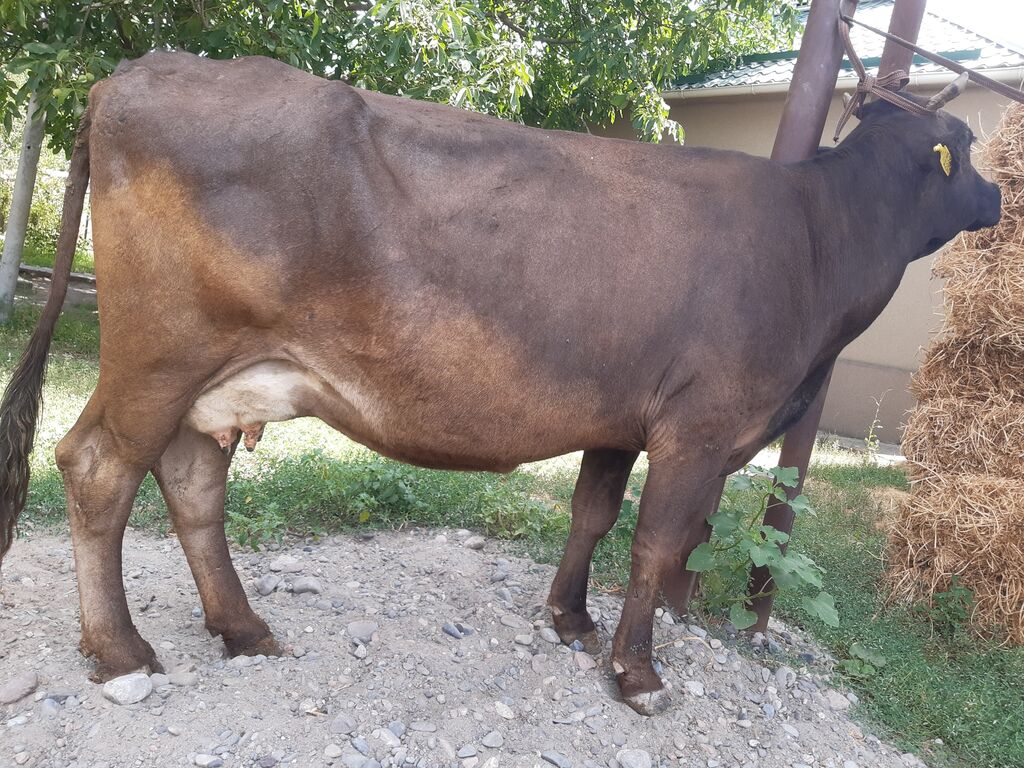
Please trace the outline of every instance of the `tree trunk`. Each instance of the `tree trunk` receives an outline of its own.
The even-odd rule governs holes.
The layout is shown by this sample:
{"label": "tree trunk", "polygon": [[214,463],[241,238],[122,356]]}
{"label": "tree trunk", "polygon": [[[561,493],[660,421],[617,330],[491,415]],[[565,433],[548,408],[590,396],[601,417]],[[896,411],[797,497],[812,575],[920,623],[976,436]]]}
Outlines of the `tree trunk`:
{"label": "tree trunk", "polygon": [[17,281],[26,235],[41,146],[44,136],[45,117],[41,114],[36,115],[36,103],[34,95],[29,101],[17,173],[15,180],[0,264],[0,323],[6,322],[11,314]]}

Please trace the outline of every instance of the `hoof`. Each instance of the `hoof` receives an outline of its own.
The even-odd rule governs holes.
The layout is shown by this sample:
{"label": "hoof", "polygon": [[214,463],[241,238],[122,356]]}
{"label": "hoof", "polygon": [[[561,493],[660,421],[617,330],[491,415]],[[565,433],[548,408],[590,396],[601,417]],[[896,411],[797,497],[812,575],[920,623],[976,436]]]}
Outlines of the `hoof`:
{"label": "hoof", "polygon": [[583,646],[585,651],[592,656],[599,656],[603,650],[603,645],[597,633],[596,628],[590,616],[585,612],[576,614],[572,614],[560,611],[555,606],[551,606],[553,625],[562,643],[569,647],[578,640]]}
{"label": "hoof", "polygon": [[666,711],[670,705],[671,697],[665,689],[660,689],[653,691],[640,693],[630,696],[624,696],[623,699],[626,704],[639,714],[645,716],[652,716],[660,714]]}
{"label": "hoof", "polygon": [[281,646],[273,635],[268,632],[260,637],[244,639],[231,639],[223,635],[224,643],[229,655],[233,657],[242,655],[247,656],[263,655],[268,656],[282,656],[283,652]]}
{"label": "hoof", "polygon": [[141,670],[150,674],[163,673],[164,669],[157,659],[152,647],[139,637],[129,651],[119,654],[112,654],[108,653],[101,655],[92,651],[84,643],[81,647],[83,655],[95,660],[95,667],[88,677],[92,682],[103,683],[120,676]]}
{"label": "hoof", "polygon": [[560,640],[566,645],[571,646],[576,640],[582,644],[585,651],[592,656],[598,656],[603,652],[604,648],[596,629],[591,630],[583,633],[567,632],[558,632]]}

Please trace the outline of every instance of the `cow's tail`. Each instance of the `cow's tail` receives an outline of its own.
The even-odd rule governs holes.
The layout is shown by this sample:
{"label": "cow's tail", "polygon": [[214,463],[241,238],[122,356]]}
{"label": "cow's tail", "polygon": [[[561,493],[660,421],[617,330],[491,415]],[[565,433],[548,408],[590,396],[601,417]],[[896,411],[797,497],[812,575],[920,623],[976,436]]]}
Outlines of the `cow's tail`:
{"label": "cow's tail", "polygon": [[60,316],[67,289],[79,231],[89,173],[89,138],[90,118],[88,109],[82,118],[71,158],[64,199],[62,217],[49,296],[37,325],[0,402],[0,560],[7,553],[14,539],[17,520],[25,507],[30,473],[29,457],[33,446],[47,364],[47,358],[55,326]]}

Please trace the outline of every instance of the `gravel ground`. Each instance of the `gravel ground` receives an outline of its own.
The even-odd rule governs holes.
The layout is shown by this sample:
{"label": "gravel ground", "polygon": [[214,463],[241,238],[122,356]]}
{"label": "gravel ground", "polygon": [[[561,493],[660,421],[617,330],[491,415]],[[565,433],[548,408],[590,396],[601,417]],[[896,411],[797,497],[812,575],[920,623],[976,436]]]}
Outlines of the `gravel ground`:
{"label": "gravel ground", "polygon": [[512,556],[500,544],[458,531],[414,531],[362,537],[334,537],[320,544],[291,543],[271,553],[235,553],[235,562],[254,606],[288,648],[288,657],[224,659],[222,643],[206,634],[196,592],[177,541],[129,532],[125,548],[125,583],[137,626],[155,648],[168,674],[130,677],[106,688],[87,682],[89,667],[78,651],[77,598],[70,545],[66,537],[42,535],[17,542],[4,564],[0,645],[0,765],[112,768],[116,766],[296,766],[497,768],[503,766],[654,768],[658,766],[834,768],[922,765],[867,733],[850,718],[851,700],[825,683],[829,660],[782,624],[753,643],[727,640],[665,614],[656,623],[657,658],[674,697],[669,713],[647,720],[620,703],[606,657],[622,599],[598,594],[591,601],[607,650],[597,659],[557,644],[544,603],[554,568]]}

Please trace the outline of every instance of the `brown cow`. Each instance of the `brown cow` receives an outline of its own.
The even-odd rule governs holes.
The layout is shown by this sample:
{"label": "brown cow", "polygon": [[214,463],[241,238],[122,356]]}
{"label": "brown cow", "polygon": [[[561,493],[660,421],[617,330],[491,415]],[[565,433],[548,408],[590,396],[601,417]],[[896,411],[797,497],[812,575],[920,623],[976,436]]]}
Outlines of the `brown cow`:
{"label": "brown cow", "polygon": [[[90,175],[101,335],[99,384],[78,422],[56,449],[67,492],[81,603],[82,651],[96,659],[96,680],[159,663],[131,620],[122,584],[121,539],[136,490],[147,471],[156,475],[202,598],[208,627],[234,654],[277,653],[277,641],[250,606],[231,564],[223,528],[225,481],[233,450],[242,437],[252,445],[266,422],[313,415],[384,455],[429,467],[507,471],[522,463],[583,449],[568,547],[549,599],[562,641],[597,642],[585,605],[589,563],[595,545],[616,520],[629,470],[642,449],[651,459],[634,541],[629,588],[611,659],[626,702],[645,714],[664,706],[663,685],[651,665],[652,615],[665,574],[679,570],[704,530],[703,516],[721,476],[736,469],[803,412],[837,353],[881,312],[910,261],[933,251],[963,229],[993,225],[999,217],[999,193],[970,167],[970,129],[943,111],[919,118],[879,102],[839,148],[792,167],[738,153],[641,144],[528,128],[447,107],[390,97],[322,80],[266,58],[214,61],[180,53],[150,53],[93,88],[72,166],[53,289],[39,326],[5,396],[0,417],[0,544],[6,552],[26,496],[28,463],[49,340],[63,299],[86,180]],[[953,172],[947,177],[932,147],[941,142],[952,151]]]}

